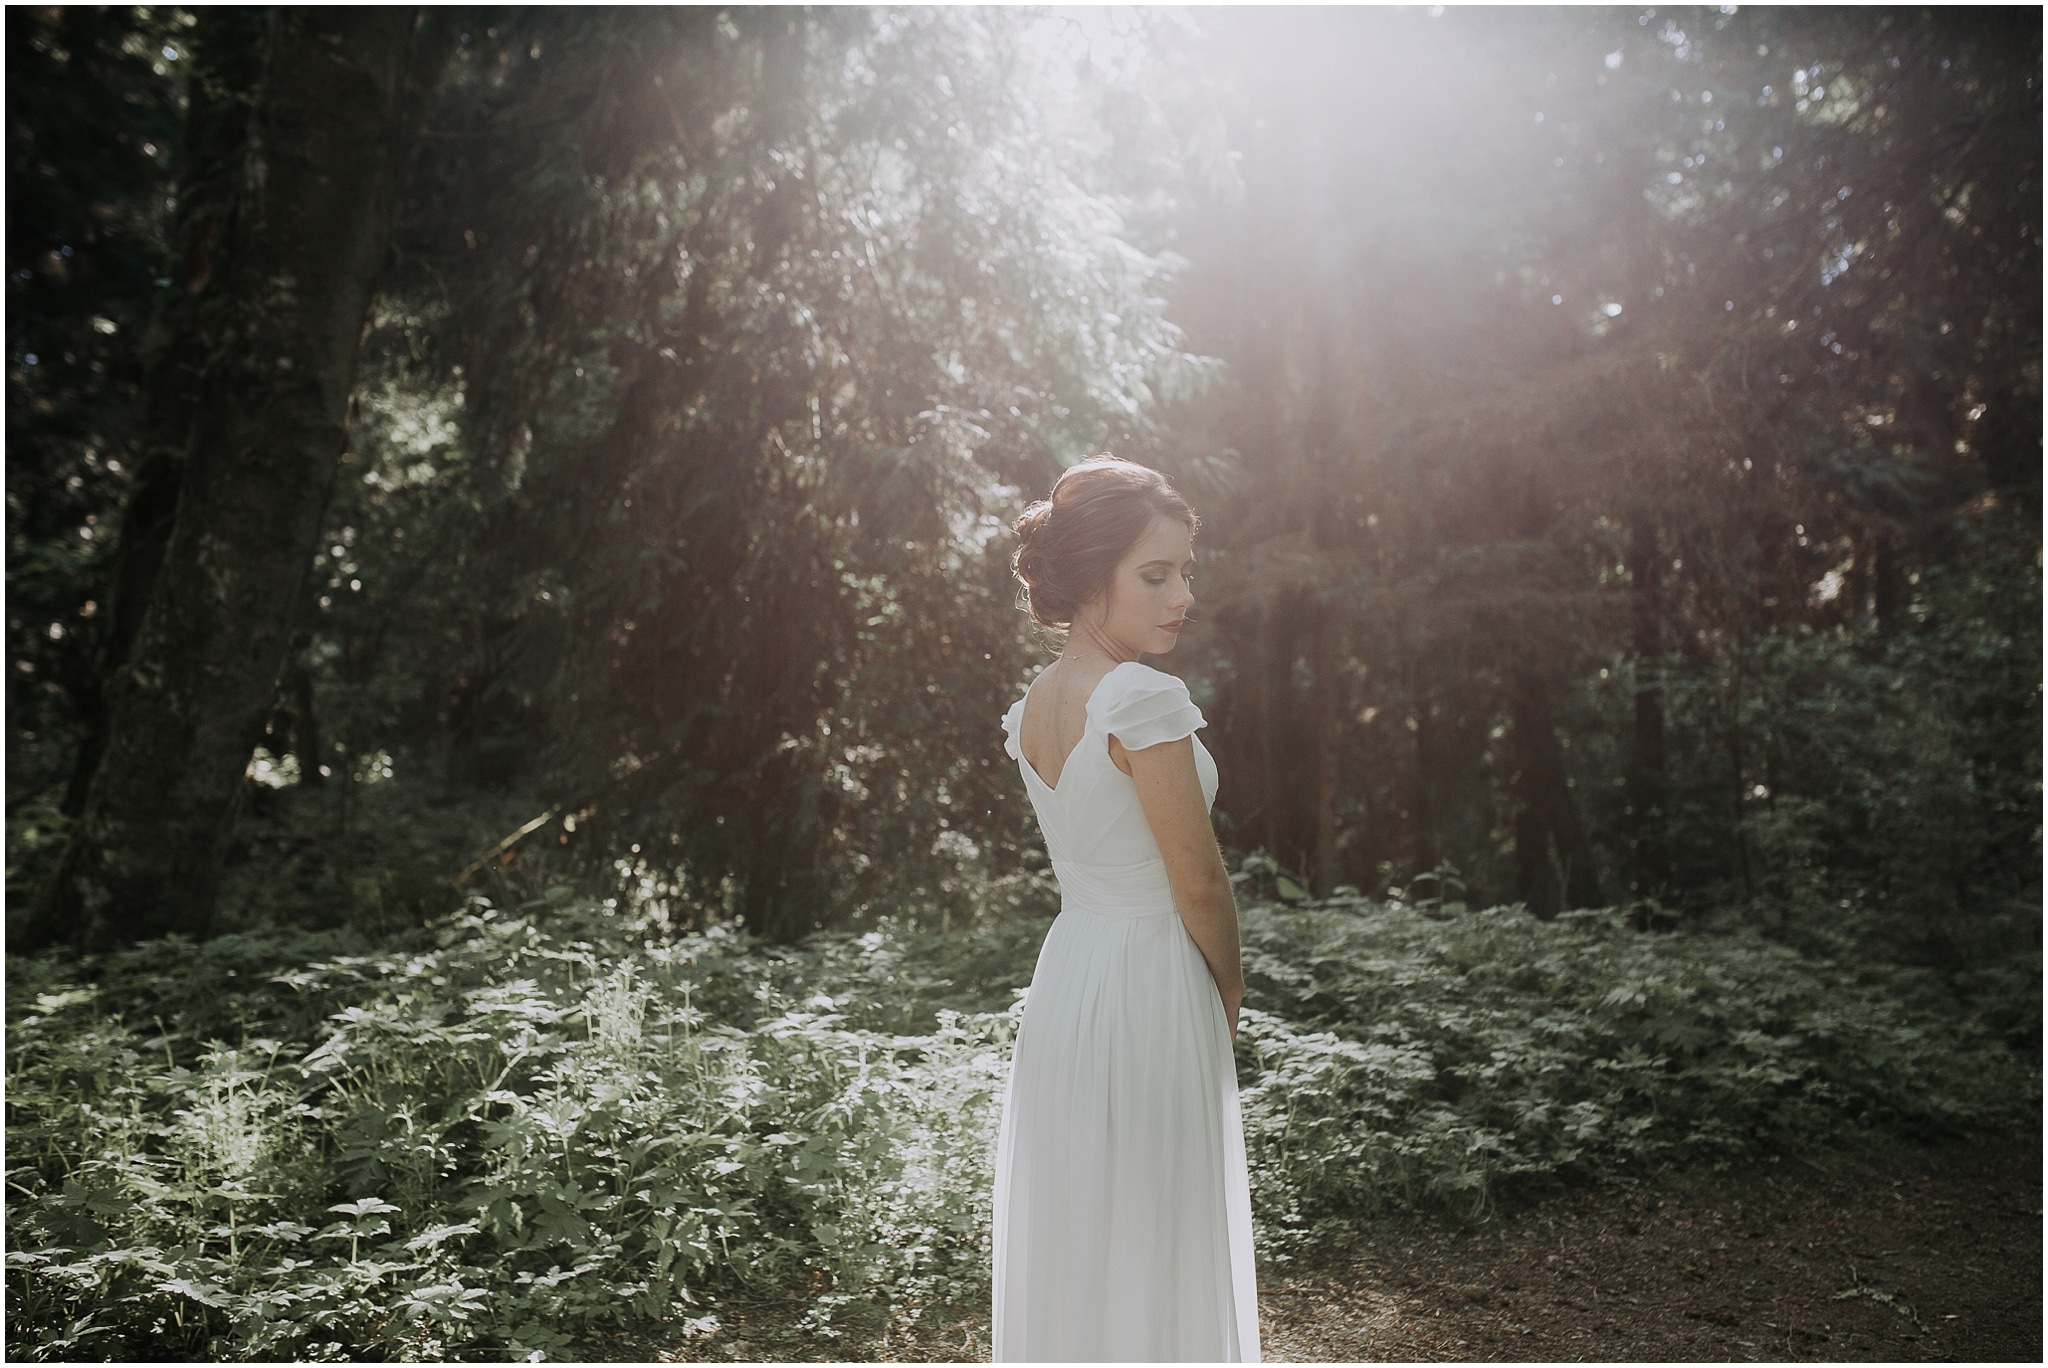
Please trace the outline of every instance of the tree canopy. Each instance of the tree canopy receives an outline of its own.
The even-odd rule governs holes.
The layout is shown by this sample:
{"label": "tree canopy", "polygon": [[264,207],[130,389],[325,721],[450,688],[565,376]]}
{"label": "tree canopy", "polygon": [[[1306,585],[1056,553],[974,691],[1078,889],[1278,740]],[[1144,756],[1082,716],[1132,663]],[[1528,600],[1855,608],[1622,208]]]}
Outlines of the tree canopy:
{"label": "tree canopy", "polygon": [[[374,127],[292,75],[296,22],[265,11],[10,11],[10,881],[60,891],[80,859],[178,871],[192,905],[119,895],[102,940],[241,923],[249,890],[214,896],[205,869],[255,858],[278,812],[310,813],[274,853],[325,917],[374,901],[409,918],[444,910],[468,855],[348,836],[370,792],[471,815],[466,851],[585,876],[670,909],[675,928],[735,917],[776,938],[888,917],[947,926],[1038,856],[995,723],[1042,649],[1015,608],[1006,523],[1069,462],[1105,448],[1166,469],[1204,512],[1202,600],[1180,652],[1225,775],[1217,822],[1233,857],[1282,890],[1633,909],[1645,925],[1733,912],[1792,936],[1964,960],[2009,935],[2039,876],[2040,54],[2036,13],[1705,10],[1204,12],[1069,16],[1021,10],[460,10],[382,39],[429,84]],[[317,253],[361,343],[329,353],[348,407],[331,443],[258,406],[247,310],[303,230],[265,231],[251,158],[323,157],[317,134],[388,160],[395,190],[355,197],[369,254]],[[178,588],[207,599],[187,545],[219,545],[267,606],[226,608],[247,660],[174,613]],[[205,701],[169,734],[120,691],[183,655]],[[191,483],[239,451],[293,449],[301,469],[208,504]],[[225,833],[152,863],[149,831]],[[136,736],[181,737],[146,765]]]}

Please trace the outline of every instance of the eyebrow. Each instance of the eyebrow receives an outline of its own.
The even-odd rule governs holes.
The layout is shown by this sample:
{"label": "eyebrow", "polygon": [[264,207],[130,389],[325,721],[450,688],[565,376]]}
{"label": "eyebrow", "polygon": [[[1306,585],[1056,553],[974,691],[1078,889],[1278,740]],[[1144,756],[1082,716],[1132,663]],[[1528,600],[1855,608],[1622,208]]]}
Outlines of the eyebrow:
{"label": "eyebrow", "polygon": [[[1172,568],[1174,563],[1169,560],[1162,558],[1141,563],[1137,568],[1141,570],[1148,569],[1156,566]],[[1190,556],[1185,564],[1195,564],[1195,558]]]}

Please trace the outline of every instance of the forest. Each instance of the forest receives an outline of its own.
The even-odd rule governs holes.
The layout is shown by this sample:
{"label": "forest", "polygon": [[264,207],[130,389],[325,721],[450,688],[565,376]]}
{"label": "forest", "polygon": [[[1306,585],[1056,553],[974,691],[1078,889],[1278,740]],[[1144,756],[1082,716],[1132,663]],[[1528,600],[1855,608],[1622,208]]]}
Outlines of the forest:
{"label": "forest", "polygon": [[1059,895],[999,719],[1058,646],[1020,608],[1011,524],[1066,466],[1104,450],[1163,470],[1202,515],[1196,609],[1166,668],[1188,681],[1222,777],[1214,818],[1243,916],[1248,992],[1238,1051],[1262,1268],[1284,1270],[1399,1217],[1462,1223],[1662,1166],[1682,1172],[2039,1127],[2041,1026],[2041,17],[2038,9],[1431,7],[1350,9],[10,7],[7,12],[7,1347],[10,1358],[644,1357],[718,1347],[746,1299],[787,1301],[787,1338],[743,1357],[898,1356],[943,1324],[945,1358],[986,1356],[989,1147],[1019,997]]}

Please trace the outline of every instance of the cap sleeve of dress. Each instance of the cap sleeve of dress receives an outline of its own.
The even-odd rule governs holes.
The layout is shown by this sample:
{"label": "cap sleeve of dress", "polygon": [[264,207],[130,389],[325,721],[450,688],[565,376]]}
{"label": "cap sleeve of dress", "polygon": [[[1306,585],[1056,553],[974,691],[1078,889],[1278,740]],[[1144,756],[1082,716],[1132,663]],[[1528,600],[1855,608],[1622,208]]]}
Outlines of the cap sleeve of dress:
{"label": "cap sleeve of dress", "polygon": [[1004,747],[1006,754],[1013,759],[1022,760],[1019,738],[1024,701],[1021,697],[1005,714],[1002,721],[1005,734]]}
{"label": "cap sleeve of dress", "polygon": [[1129,750],[1141,750],[1190,735],[1207,724],[1181,678],[1133,662],[1117,667],[1121,677],[1106,688],[1097,703],[1101,724]]}

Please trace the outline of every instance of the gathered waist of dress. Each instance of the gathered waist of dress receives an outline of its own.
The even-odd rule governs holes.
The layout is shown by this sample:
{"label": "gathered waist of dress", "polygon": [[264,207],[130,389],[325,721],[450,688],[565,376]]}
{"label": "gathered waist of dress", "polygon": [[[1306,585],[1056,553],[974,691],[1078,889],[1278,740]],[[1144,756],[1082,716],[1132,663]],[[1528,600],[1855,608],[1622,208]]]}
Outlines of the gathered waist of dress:
{"label": "gathered waist of dress", "polygon": [[1062,911],[1069,909],[1116,917],[1172,916],[1177,911],[1164,861],[1156,857],[1119,865],[1092,864],[1054,859],[1052,865],[1062,892]]}

